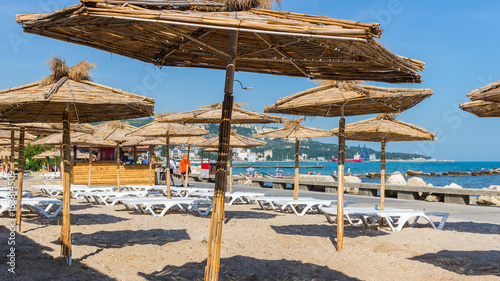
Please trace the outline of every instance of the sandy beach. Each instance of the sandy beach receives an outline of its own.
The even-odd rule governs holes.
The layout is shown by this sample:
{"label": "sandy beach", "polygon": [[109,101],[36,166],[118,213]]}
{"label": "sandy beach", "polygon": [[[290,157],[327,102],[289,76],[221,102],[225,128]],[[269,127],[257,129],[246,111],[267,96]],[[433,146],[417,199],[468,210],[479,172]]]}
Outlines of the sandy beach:
{"label": "sandy beach", "polygon": [[[387,227],[366,229],[346,226],[343,252],[337,252],[335,246],[336,227],[327,222],[323,214],[308,214],[302,217],[262,209],[256,204],[248,205],[242,204],[227,206],[223,235],[220,280],[470,280],[500,280],[500,207],[465,206],[417,201],[387,199],[386,206],[422,209],[433,211],[450,212],[450,216],[443,230],[434,230],[428,225],[412,228],[406,227],[400,232],[393,232]],[[1,265],[0,280],[202,280],[206,263],[210,216],[200,216],[179,212],[171,212],[162,218],[128,211],[121,205],[111,207],[91,204],[83,200],[72,200],[71,226],[73,249],[73,266],[68,266],[60,254],[59,239],[62,217],[49,219],[26,213],[21,234],[16,236],[16,274],[8,273],[6,264],[8,225],[10,218],[1,216]],[[356,206],[372,207],[378,202],[376,198],[346,195],[346,200],[357,202]],[[303,192],[299,195],[321,198],[335,198],[330,194]],[[291,191],[278,191],[265,188],[264,192],[274,195],[291,195]],[[234,187],[238,190],[262,192],[260,188]],[[197,186],[213,186],[213,184],[193,183]],[[27,186],[40,182],[27,181]]]}

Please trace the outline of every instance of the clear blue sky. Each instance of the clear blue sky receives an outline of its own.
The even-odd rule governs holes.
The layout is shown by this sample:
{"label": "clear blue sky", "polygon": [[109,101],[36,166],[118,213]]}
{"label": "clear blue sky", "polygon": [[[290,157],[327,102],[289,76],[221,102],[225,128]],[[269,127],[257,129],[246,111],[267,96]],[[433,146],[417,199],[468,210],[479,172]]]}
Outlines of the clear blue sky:
{"label": "clear blue sky", "polygon": [[[394,53],[424,61],[426,65],[423,75],[424,82],[416,85],[404,84],[405,87],[422,87],[434,89],[435,94],[417,106],[401,114],[398,118],[406,122],[414,123],[438,133],[438,142],[405,142],[388,144],[388,151],[413,152],[420,153],[439,159],[490,161],[500,161],[500,151],[498,144],[500,137],[500,118],[479,118],[460,110],[457,104],[466,101],[466,94],[472,90],[500,79],[499,66],[500,59],[498,30],[500,26],[497,13],[500,9],[500,1],[386,1],[284,0],[280,9],[297,12],[365,22],[380,22],[384,31],[380,42]],[[160,70],[151,65],[98,50],[30,34],[24,34],[20,25],[15,22],[15,14],[48,12],[78,3],[77,0],[28,0],[24,1],[3,1],[0,13],[0,76],[0,89],[26,84],[49,75],[45,61],[56,53],[63,58],[70,66],[84,59],[99,64],[93,72],[96,82],[154,98],[156,102],[155,112],[192,110],[198,106],[222,101],[224,72],[215,70],[165,67]],[[253,91],[242,91],[235,86],[235,101],[248,103],[247,109],[259,111],[281,97],[313,87],[317,84],[304,78],[295,78],[239,72],[235,76],[247,86],[255,87]],[[339,118],[325,118],[318,117],[307,119],[304,125],[326,129],[337,127]],[[358,121],[372,116],[347,117],[347,123]],[[368,147],[379,149],[379,143],[366,143]],[[337,138],[327,138],[320,141],[336,143]],[[369,83],[381,86],[393,86],[385,83]],[[348,142],[349,146],[359,142]]]}

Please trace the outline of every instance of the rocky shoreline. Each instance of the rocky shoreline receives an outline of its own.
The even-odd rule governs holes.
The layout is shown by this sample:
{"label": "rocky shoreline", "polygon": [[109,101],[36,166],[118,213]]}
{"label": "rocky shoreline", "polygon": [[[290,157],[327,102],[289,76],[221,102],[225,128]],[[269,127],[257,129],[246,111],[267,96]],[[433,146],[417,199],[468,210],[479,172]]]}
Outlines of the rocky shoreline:
{"label": "rocky shoreline", "polygon": [[[414,176],[423,177],[428,177],[451,176],[472,176],[495,175],[500,175],[500,168],[493,168],[493,169],[476,172],[462,172],[452,171],[440,173],[425,173],[421,171],[417,171],[407,170],[406,174],[403,174],[404,177],[416,177]],[[382,174],[373,172],[368,173],[355,175],[357,177],[376,178],[380,178]]]}

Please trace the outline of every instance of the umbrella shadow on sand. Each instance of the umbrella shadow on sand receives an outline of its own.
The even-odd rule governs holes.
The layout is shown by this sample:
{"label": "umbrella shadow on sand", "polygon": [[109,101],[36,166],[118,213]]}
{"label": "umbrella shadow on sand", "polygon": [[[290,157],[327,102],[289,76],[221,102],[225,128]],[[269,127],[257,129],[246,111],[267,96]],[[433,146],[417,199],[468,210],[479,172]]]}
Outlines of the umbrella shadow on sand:
{"label": "umbrella shadow on sand", "polygon": [[225,223],[227,223],[232,219],[271,219],[275,218],[278,214],[273,214],[260,212],[246,211],[226,211],[225,214]]}
{"label": "umbrella shadow on sand", "polygon": [[[137,245],[153,245],[162,246],[166,244],[190,239],[189,235],[185,229],[174,230],[153,229],[149,230],[139,230],[135,231],[131,230],[105,231],[101,231],[90,234],[76,233],[72,233],[72,245],[80,245],[93,246],[101,248],[120,248]],[[55,240],[53,244],[59,244],[59,240]]]}
{"label": "umbrella shadow on sand", "polygon": [[500,277],[500,268],[498,263],[500,260],[500,251],[453,251],[443,250],[436,253],[429,253],[414,257],[409,259],[435,265],[444,269],[461,275],[470,276],[475,276],[492,275]]}
{"label": "umbrella shadow on sand", "polygon": [[[73,260],[73,265],[69,267],[63,257],[55,258],[46,252],[53,252],[52,248],[37,243],[21,233],[16,233],[15,237],[16,245],[15,257],[16,261],[15,268],[15,273],[8,272],[7,256],[10,247],[13,247],[7,243],[0,243],[0,252],[5,254],[0,255],[0,262],[2,265],[0,272],[0,280],[71,280],[77,276],[81,280],[114,280],[114,279],[76,260]],[[9,237],[9,229],[0,225],[0,237]]]}
{"label": "umbrella shadow on sand", "polygon": [[470,221],[468,222],[447,222],[444,227],[442,231],[450,231],[463,232],[483,234],[500,234],[500,225],[487,223],[475,222]]}
{"label": "umbrella shadow on sand", "polygon": [[[229,280],[233,281],[258,280],[264,281],[281,280],[360,280],[345,275],[341,272],[331,269],[325,266],[321,266],[309,263],[303,263],[299,261],[282,259],[280,260],[268,260],[256,259],[252,257],[240,256],[235,256],[228,258],[222,258],[220,267],[219,280]],[[148,280],[177,280],[181,281],[188,280],[203,280],[206,263],[206,259],[205,261],[188,263],[180,266],[173,266],[167,265],[160,271],[153,272],[149,274],[143,273],[138,273],[138,275],[143,277]]]}
{"label": "umbrella shadow on sand", "polygon": [[[72,214],[70,219],[72,225],[88,225],[109,224],[116,223],[129,220],[129,219],[124,218],[106,214]],[[41,225],[62,225],[62,216],[60,215],[55,218],[49,218],[41,217],[37,216],[31,219],[27,216],[25,220],[29,223]]]}

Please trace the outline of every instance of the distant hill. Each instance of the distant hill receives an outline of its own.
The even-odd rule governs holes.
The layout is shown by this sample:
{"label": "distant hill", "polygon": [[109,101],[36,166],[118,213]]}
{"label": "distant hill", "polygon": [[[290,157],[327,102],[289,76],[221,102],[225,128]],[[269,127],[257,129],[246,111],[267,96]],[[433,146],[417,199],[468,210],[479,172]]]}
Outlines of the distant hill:
{"label": "distant hill", "polygon": [[[273,150],[273,160],[279,161],[285,159],[293,159],[294,155],[294,140],[286,139],[264,139],[267,145],[250,149],[255,152],[263,152],[266,150]],[[338,145],[336,144],[318,142],[312,139],[305,139],[300,141],[300,153],[306,153],[310,158],[325,157],[328,161],[333,156],[338,157]],[[277,129],[277,127],[267,127],[259,125],[249,124],[231,126],[237,131],[237,133],[244,136],[251,137],[255,134]],[[419,154],[411,154],[399,152],[389,152],[385,154],[387,159],[396,159],[407,160],[415,158],[422,158],[429,159],[430,157]],[[196,124],[196,126],[203,128],[209,131],[209,135],[203,137],[207,138],[212,138],[218,136],[218,129],[219,125],[215,124]],[[154,121],[153,117],[126,120],[131,125],[138,127],[148,124]],[[354,155],[358,152],[358,147],[350,146],[346,146],[346,159],[353,159]],[[378,159],[380,159],[381,153],[370,148],[366,148],[369,154],[375,154]]]}

